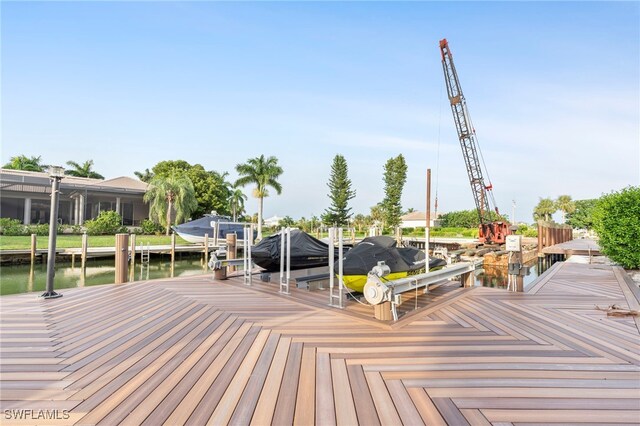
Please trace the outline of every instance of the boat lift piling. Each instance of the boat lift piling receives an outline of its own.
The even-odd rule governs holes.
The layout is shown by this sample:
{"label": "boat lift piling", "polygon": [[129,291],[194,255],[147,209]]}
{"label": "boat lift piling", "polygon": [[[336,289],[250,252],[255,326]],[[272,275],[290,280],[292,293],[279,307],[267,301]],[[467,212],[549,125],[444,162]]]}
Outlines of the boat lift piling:
{"label": "boat lift piling", "polygon": [[[329,305],[335,307],[342,309],[344,308],[344,294],[343,271],[343,229],[334,227],[329,229],[329,242],[328,246],[329,264],[329,286],[330,292],[329,301]],[[338,262],[338,286],[337,293],[336,295],[335,282],[335,278],[334,257],[336,233],[337,233],[339,257]],[[337,304],[333,303],[335,299],[339,300]]]}
{"label": "boat lift piling", "polygon": [[[290,295],[289,284],[290,279],[291,249],[291,230],[290,226],[285,228],[281,228],[281,237],[280,266],[280,278],[279,276],[280,293]],[[286,273],[285,270],[285,263],[286,265]],[[286,238],[286,244],[284,243]]]}

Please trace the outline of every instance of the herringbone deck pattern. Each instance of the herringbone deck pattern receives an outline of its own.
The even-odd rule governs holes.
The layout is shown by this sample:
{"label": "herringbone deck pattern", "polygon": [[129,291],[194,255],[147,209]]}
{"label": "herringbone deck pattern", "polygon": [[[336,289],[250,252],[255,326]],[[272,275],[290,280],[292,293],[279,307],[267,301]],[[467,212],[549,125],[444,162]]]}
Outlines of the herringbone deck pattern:
{"label": "herringbone deck pattern", "polygon": [[[631,293],[610,267],[566,264],[555,269],[553,277],[535,288],[534,294],[516,294],[488,288],[462,289],[449,285],[419,298],[421,310],[394,325],[373,321],[371,309],[351,302],[346,312],[322,306],[326,293],[320,297],[297,289],[292,296],[281,296],[262,283],[249,290],[237,281],[213,282],[210,275],[123,285],[113,285],[66,290],[62,299],[43,301],[32,294],[2,297],[1,372],[2,424],[208,424],[429,425],[576,423],[637,424],[640,420],[640,335],[633,319],[608,317],[594,306],[628,306]],[[70,410],[68,419],[16,421],[19,410]]]}

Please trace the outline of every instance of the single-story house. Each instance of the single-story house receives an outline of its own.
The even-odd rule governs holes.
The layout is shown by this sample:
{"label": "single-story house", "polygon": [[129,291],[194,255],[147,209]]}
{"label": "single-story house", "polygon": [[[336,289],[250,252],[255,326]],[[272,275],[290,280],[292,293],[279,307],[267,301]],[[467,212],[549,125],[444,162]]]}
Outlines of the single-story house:
{"label": "single-story house", "polygon": [[[401,217],[401,221],[400,228],[407,228],[426,227],[426,212],[419,212],[415,211],[407,214]],[[436,227],[440,227],[440,220],[436,217],[440,217],[439,213],[437,216],[433,213],[431,213],[430,222],[430,227],[434,228]]]}
{"label": "single-story house", "polygon": [[283,217],[279,217],[276,215],[269,218],[263,220],[263,223],[265,227],[274,227],[279,226],[280,221],[284,218]]}
{"label": "single-story house", "polygon": [[[149,217],[149,206],[142,200],[148,186],[146,183],[130,177],[120,177],[107,180],[66,176],[60,181],[60,189],[58,223],[81,226],[87,220],[96,218],[101,211],[110,210],[116,211],[121,215],[123,226],[139,226],[141,222]],[[0,172],[0,217],[17,219],[26,224],[48,223],[50,218],[51,180],[48,173],[6,169],[2,168]]]}

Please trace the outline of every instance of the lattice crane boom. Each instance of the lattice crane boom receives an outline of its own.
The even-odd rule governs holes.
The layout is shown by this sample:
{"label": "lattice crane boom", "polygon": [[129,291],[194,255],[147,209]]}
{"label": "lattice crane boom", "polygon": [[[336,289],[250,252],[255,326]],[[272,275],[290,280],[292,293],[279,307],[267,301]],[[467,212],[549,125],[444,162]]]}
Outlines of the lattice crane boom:
{"label": "lattice crane boom", "polygon": [[[479,230],[479,237],[481,242],[494,243],[503,243],[505,237],[509,232],[509,226],[504,222],[493,222],[490,216],[492,196],[492,185],[485,182],[479,155],[479,149],[474,130],[470,117],[454,63],[453,58],[446,39],[441,39],[440,44],[442,62],[448,96],[468,175],[478,215],[480,225]],[[498,215],[499,213],[497,206],[493,208]]]}

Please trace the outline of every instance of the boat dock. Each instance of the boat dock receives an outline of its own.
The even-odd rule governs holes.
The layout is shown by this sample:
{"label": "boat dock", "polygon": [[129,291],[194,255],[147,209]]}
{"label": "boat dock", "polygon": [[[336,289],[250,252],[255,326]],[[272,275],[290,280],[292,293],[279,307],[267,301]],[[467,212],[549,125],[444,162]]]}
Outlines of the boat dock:
{"label": "boat dock", "polygon": [[[291,288],[291,295],[278,294],[278,284],[254,281],[252,288],[243,284],[240,277],[217,282],[207,275],[61,290],[61,299],[43,300],[33,293],[0,297],[1,401],[6,424],[270,424],[367,425],[396,424],[463,425],[565,423],[600,423],[637,424],[640,417],[640,318],[615,317],[595,308],[613,305],[631,309],[640,308],[640,292],[619,267],[558,262],[523,294],[483,287],[463,288],[451,281],[402,304],[405,314],[397,323],[373,320],[373,310],[350,299],[343,310],[327,306],[327,292]],[[26,409],[58,415],[55,420],[17,419]]]}

